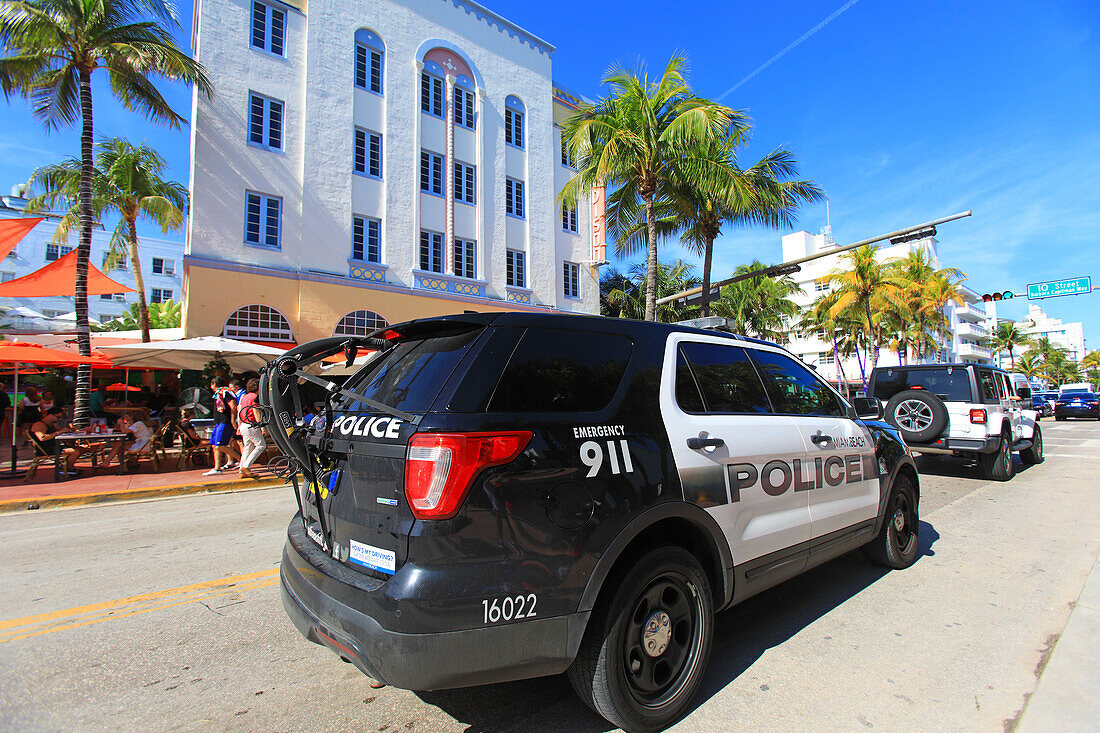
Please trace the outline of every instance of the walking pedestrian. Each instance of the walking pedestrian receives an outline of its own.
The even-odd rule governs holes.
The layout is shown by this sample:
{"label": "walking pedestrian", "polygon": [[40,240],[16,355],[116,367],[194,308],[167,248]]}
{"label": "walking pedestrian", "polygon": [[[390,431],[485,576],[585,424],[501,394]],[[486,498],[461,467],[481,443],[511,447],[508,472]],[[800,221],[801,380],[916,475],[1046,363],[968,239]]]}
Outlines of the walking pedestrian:
{"label": "walking pedestrian", "polygon": [[243,478],[256,478],[250,467],[266,448],[266,443],[263,433],[263,429],[259,424],[259,416],[254,406],[257,402],[259,381],[254,378],[248,381],[245,394],[240,401],[238,411],[238,422],[243,440],[243,448],[239,474]]}
{"label": "walking pedestrian", "polygon": [[213,377],[210,383],[210,388],[214,393],[215,404],[214,423],[210,438],[210,443],[213,453],[214,467],[202,475],[208,476],[219,475],[225,470],[235,468],[240,455],[230,442],[235,432],[237,402],[233,394],[227,387],[223,377]]}

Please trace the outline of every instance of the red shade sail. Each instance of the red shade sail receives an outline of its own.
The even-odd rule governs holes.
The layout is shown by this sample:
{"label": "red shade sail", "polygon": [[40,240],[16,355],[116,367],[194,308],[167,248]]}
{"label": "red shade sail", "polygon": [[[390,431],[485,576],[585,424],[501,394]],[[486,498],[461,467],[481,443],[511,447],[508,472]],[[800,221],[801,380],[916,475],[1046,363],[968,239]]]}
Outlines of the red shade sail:
{"label": "red shade sail", "polygon": [[6,257],[24,236],[36,225],[44,219],[41,218],[20,218],[0,220],[0,260]]}
{"label": "red shade sail", "polygon": [[[46,266],[25,276],[0,284],[0,297],[24,297],[75,296],[77,250],[73,250]],[[106,276],[89,262],[87,281],[87,295],[95,295],[134,292],[134,289],[119,283]]]}
{"label": "red shade sail", "polygon": [[109,359],[101,355],[95,355],[88,357],[84,357],[72,352],[49,348],[35,344],[9,341],[0,341],[0,363],[26,363],[40,366],[69,367],[84,364],[88,364],[94,367],[113,366]]}

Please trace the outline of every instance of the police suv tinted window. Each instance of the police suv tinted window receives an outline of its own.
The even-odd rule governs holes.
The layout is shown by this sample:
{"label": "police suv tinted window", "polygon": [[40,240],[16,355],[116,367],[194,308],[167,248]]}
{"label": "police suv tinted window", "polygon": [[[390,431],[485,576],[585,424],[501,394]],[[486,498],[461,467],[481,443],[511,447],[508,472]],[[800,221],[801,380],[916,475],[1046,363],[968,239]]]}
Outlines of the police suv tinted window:
{"label": "police suv tinted window", "polygon": [[778,353],[754,349],[752,355],[758,366],[774,411],[783,414],[844,416],[845,412],[836,396],[823,381],[794,359]]}
{"label": "police suv tinted window", "polygon": [[[428,410],[461,358],[482,329],[463,329],[459,331],[442,332],[439,336],[402,342],[367,366],[348,385],[368,398],[408,412],[424,412]],[[350,406],[352,410],[368,409],[357,402]]]}
{"label": "police suv tinted window", "polygon": [[682,343],[679,350],[676,382],[677,400],[681,408],[688,412],[704,413],[769,413],[770,408],[764,388],[754,367],[741,347],[714,344],[694,343]]}
{"label": "police suv tinted window", "polygon": [[621,336],[529,327],[525,332],[505,368],[487,407],[487,412],[591,412],[600,410],[607,406],[621,381],[632,350],[631,340]]}
{"label": "police suv tinted window", "polygon": [[914,387],[924,389],[946,401],[971,402],[971,391],[969,375],[965,367],[944,367],[935,369],[884,369],[876,373],[874,395],[881,400],[886,401],[899,392]]}

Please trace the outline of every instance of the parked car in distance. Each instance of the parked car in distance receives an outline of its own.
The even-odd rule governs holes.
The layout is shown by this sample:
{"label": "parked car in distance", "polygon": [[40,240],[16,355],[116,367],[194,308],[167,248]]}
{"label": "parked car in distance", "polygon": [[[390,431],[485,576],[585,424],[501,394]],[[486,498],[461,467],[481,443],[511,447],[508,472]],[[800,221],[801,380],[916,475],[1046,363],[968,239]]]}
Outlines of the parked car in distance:
{"label": "parked car in distance", "polygon": [[1054,413],[1056,421],[1062,421],[1070,417],[1092,418],[1100,420],[1100,396],[1093,392],[1079,391],[1069,391],[1060,395],[1055,403]]}
{"label": "parked car in distance", "polygon": [[1040,416],[1044,417],[1053,415],[1053,400],[1048,399],[1043,392],[1033,392],[1031,396],[1032,407],[1035,411],[1039,412]]}

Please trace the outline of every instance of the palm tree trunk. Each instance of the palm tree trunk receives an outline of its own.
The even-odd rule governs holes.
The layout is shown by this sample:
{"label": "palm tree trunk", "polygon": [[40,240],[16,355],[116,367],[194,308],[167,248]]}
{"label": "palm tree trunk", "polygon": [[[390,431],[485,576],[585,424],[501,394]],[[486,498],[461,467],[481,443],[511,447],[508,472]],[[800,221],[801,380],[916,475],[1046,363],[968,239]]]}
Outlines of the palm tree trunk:
{"label": "palm tree trunk", "polygon": [[700,313],[702,317],[708,317],[710,314],[709,299],[709,292],[711,288],[711,273],[713,249],[713,237],[706,241],[705,246],[703,272],[703,279],[700,309]]}
{"label": "palm tree trunk", "polygon": [[129,233],[129,248],[136,288],[138,292],[138,300],[141,332],[143,342],[151,342],[148,307],[145,294],[144,284],[139,257],[135,219],[127,217],[127,221]]}
{"label": "palm tree trunk", "polygon": [[[86,357],[91,355],[87,292],[87,279],[93,221],[92,197],[93,149],[93,116],[90,80],[90,69],[79,69],[79,92],[82,121],[81,144],[81,175],[79,187],[80,207],[80,237],[77,252],[76,276],[74,294],[74,306],[79,354]],[[74,404],[74,422],[77,427],[84,427],[90,424],[91,414],[88,407],[91,368],[87,365],[79,365],[77,371],[77,381]]]}
{"label": "palm tree trunk", "polygon": [[654,204],[652,194],[644,199],[646,208],[648,235],[649,244],[648,248],[646,294],[645,305],[645,321],[656,321],[656,291],[657,269],[657,236],[654,215]]}
{"label": "palm tree trunk", "polygon": [[[869,298],[865,303],[865,309],[868,325],[868,336],[871,341],[870,345],[871,349],[871,359],[870,370],[872,373],[877,365],[879,354],[879,342],[874,327],[869,302]],[[864,392],[866,392],[866,378],[864,378]]]}

